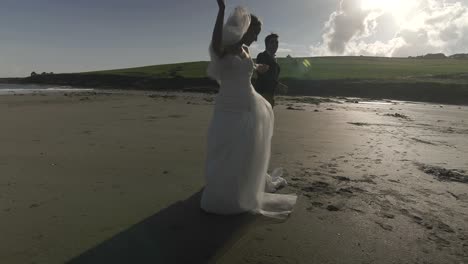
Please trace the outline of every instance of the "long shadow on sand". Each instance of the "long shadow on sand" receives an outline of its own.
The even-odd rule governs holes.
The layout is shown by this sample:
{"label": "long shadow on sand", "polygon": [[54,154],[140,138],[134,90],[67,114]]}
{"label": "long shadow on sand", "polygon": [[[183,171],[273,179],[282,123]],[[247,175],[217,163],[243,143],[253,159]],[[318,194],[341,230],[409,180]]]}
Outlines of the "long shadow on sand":
{"label": "long shadow on sand", "polygon": [[248,225],[254,222],[255,216],[248,214],[233,216],[220,216],[204,213],[199,207],[201,195],[201,190],[184,201],[180,201],[159,212],[102,243],[67,262],[68,264],[88,263],[159,263],[163,264],[170,263],[207,263],[212,261],[237,241],[247,229]]}

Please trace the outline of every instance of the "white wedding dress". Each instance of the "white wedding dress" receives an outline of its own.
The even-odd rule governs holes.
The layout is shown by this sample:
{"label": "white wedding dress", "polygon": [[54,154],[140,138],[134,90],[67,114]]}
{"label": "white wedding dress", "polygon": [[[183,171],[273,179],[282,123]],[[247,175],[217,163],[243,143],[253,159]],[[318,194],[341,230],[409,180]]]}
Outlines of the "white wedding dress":
{"label": "white wedding dress", "polygon": [[251,79],[254,68],[254,63],[249,54],[244,51],[245,59],[239,56],[227,55],[218,61],[216,65],[220,84],[220,89],[215,102],[215,109],[208,132],[206,168],[205,176],[206,182],[201,201],[201,208],[208,212],[219,214],[236,214],[244,212],[252,212],[278,218],[285,218],[290,214],[297,199],[297,195],[274,194],[275,189],[287,183],[281,176],[281,170],[275,170],[270,177],[267,173],[270,157],[271,141],[273,133],[274,117],[271,105],[260,95],[256,92],[251,84]]}

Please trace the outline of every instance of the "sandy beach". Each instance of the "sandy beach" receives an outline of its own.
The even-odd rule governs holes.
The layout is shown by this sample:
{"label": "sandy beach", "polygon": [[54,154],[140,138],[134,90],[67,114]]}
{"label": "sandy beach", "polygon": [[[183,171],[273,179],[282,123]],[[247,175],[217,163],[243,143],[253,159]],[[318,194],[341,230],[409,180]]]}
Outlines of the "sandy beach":
{"label": "sandy beach", "polygon": [[206,133],[213,108],[214,95],[198,94],[136,92],[96,92],[61,92],[0,96],[0,235],[0,263],[298,263],[468,263],[468,106],[442,105],[388,101],[363,102],[352,98],[280,97],[275,111],[276,119],[272,150],[271,169],[283,167],[290,185],[279,192],[298,194],[298,202],[292,215],[284,222],[248,214],[228,217],[215,216],[201,212],[198,206],[204,182],[203,176]]}

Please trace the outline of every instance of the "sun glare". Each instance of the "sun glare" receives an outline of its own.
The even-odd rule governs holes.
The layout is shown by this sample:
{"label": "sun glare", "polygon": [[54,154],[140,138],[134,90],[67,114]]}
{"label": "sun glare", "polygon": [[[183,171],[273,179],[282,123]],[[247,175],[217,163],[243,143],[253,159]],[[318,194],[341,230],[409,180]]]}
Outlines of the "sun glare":
{"label": "sun glare", "polygon": [[418,1],[406,0],[361,0],[361,7],[363,10],[380,12],[389,13],[395,18],[395,21],[398,25],[407,27],[410,26],[409,20],[412,20],[412,15],[418,6]]}
{"label": "sun glare", "polygon": [[394,12],[398,11],[399,9],[404,8],[405,4],[404,3],[408,1],[400,0],[362,0],[361,3],[361,8],[365,10],[376,10]]}

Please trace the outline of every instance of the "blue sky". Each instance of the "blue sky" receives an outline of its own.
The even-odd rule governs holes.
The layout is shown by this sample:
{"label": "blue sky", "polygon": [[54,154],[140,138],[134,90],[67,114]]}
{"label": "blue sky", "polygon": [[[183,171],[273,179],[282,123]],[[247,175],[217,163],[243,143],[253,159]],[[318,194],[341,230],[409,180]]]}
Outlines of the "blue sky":
{"label": "blue sky", "polygon": [[[0,77],[27,76],[31,71],[42,72],[75,72],[202,60],[208,60],[207,51],[217,10],[216,0],[53,0],[2,0],[0,11]],[[297,56],[334,55],[351,55],[360,54],[375,49],[374,55],[396,55],[408,50],[411,33],[418,32],[419,36],[424,27],[411,29],[395,27],[396,23],[389,13],[395,12],[386,6],[377,8],[384,9],[371,26],[361,13],[350,10],[341,2],[345,2],[352,6],[359,6],[361,0],[295,0],[291,1],[279,0],[227,0],[228,12],[236,5],[245,5],[263,20],[264,26],[257,45],[252,46],[252,52],[256,53],[264,49],[263,39],[270,31],[280,34],[281,57],[290,54]],[[453,39],[464,38],[465,27],[457,23],[457,28],[442,36],[452,36],[451,45],[447,52],[462,50],[465,43],[454,43]],[[435,11],[455,13],[467,4],[462,1],[446,0],[452,7],[440,6]],[[440,49],[436,44],[426,47],[428,51]],[[453,25],[446,25],[439,30],[453,29]],[[347,19],[358,23],[342,23]],[[452,4],[457,2],[460,4],[457,9]],[[398,38],[394,37],[398,33],[405,34]],[[386,25],[383,29],[374,25]],[[468,41],[468,25],[465,32]],[[394,31],[384,31],[390,27]],[[357,24],[356,28],[348,27]]]}
{"label": "blue sky", "polygon": [[[208,60],[207,50],[217,10],[216,0],[170,0],[166,1],[156,0],[48,0],[2,0],[0,11],[0,77],[28,75],[31,71],[62,72],[69,72],[137,66],[189,61]],[[282,0],[258,0],[254,1],[228,1],[228,9],[242,3],[263,19],[265,26],[260,39],[272,30],[282,35],[282,41],[305,44],[319,39],[322,25],[334,8],[329,5],[330,0],[315,1],[317,6],[329,6],[329,12],[319,12],[310,1],[298,1],[294,4],[289,4]]]}

